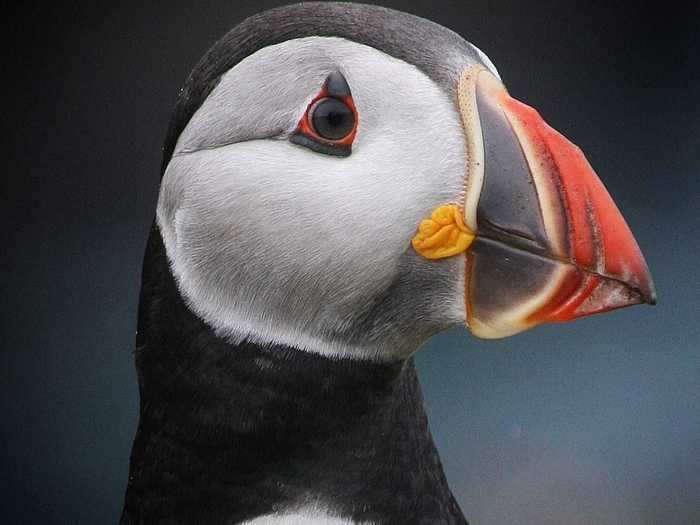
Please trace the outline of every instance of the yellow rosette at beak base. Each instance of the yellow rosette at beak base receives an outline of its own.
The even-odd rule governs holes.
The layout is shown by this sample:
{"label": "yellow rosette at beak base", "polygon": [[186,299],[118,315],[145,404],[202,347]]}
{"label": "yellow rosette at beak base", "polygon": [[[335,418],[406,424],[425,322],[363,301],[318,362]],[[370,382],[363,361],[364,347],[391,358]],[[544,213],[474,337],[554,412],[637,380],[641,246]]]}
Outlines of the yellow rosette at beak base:
{"label": "yellow rosette at beak base", "polygon": [[466,225],[461,212],[457,205],[441,205],[433,211],[430,218],[424,220],[419,224],[418,231],[411,241],[413,247],[416,252],[427,259],[439,259],[449,257],[463,253],[468,249],[476,236]]}

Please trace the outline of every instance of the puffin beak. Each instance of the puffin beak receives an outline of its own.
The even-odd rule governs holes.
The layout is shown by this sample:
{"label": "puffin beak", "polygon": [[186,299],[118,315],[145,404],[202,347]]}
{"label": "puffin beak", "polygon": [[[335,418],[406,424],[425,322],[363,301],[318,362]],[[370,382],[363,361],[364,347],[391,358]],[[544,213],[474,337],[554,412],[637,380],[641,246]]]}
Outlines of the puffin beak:
{"label": "puffin beak", "polygon": [[[614,202],[578,147],[545,123],[534,109],[510,97],[502,83],[482,66],[468,68],[461,76],[458,88],[458,101],[469,152],[464,199],[457,207],[463,215],[453,228],[468,239],[465,290],[467,324],[474,335],[485,338],[505,337],[545,322],[561,322],[638,303],[655,304],[654,285],[638,245]],[[418,240],[429,241],[431,231],[427,224],[421,224],[425,234]]]}

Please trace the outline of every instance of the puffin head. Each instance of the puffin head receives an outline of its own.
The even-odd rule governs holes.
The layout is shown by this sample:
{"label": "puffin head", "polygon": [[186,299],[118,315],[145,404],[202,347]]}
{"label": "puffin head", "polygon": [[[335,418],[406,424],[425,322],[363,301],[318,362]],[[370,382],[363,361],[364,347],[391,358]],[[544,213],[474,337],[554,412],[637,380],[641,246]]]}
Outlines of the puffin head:
{"label": "puffin head", "polygon": [[417,17],[375,6],[311,2],[275,9],[246,20],[217,43],[194,70],[183,89],[165,148],[164,169],[156,220],[178,288],[192,311],[227,340],[286,346],[332,356],[393,360],[408,357],[434,332],[465,323],[475,336],[491,338],[507,336],[545,322],[563,321],[640,302],[654,303],[654,289],[644,259],[622,216],[579,149],[543,121],[536,111],[510,96],[492,63],[482,52],[446,28]]}

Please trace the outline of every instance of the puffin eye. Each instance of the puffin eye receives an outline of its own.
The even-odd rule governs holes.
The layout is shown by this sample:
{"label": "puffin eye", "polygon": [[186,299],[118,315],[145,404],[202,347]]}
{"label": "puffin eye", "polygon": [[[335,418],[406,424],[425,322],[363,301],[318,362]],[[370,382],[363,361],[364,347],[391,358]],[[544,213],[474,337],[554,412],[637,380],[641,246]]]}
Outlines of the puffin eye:
{"label": "puffin eye", "polygon": [[333,98],[323,98],[314,103],[309,111],[310,119],[313,129],[318,135],[324,139],[332,141],[337,141],[342,139],[349,135],[354,129],[355,120],[353,112],[343,101]]}
{"label": "puffin eye", "polygon": [[351,147],[357,131],[358,116],[349,87],[344,77],[338,72],[333,72],[328,76],[319,93],[309,104],[296,129],[290,136],[291,142],[308,148],[319,153],[345,157],[351,155]]}

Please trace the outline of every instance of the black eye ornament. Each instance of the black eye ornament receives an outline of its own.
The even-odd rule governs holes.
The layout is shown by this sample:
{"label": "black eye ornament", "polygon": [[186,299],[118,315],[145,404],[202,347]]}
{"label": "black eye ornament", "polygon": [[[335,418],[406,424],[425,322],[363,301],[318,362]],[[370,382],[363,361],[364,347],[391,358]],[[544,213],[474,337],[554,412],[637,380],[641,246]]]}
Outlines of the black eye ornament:
{"label": "black eye ornament", "polygon": [[333,72],[326,79],[320,92],[310,103],[295,130],[290,137],[290,141],[296,144],[304,146],[316,152],[343,157],[350,156],[357,129],[358,116],[348,84],[340,72]]}

